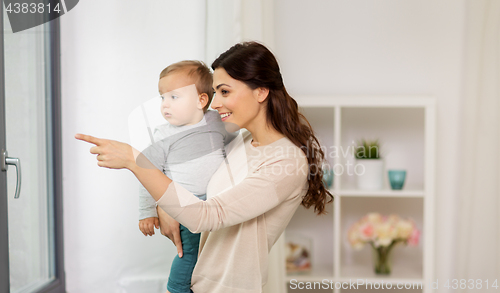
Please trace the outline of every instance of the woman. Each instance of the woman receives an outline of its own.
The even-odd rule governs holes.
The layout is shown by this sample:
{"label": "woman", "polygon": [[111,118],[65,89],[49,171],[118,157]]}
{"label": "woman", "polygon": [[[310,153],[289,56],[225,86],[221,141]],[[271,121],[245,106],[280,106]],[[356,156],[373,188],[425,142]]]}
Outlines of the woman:
{"label": "woman", "polygon": [[[96,144],[90,152],[97,155],[98,166],[117,169],[126,168],[133,172],[157,202],[158,206],[170,216],[193,232],[202,232],[199,256],[192,278],[192,289],[193,293],[220,292],[249,293],[262,291],[262,287],[267,281],[267,257],[271,248],[283,231],[300,204],[308,208],[312,206],[318,214],[324,213],[326,204],[332,201],[332,196],[323,185],[321,167],[324,155],[309,123],[298,111],[297,103],[288,94],[284,86],[277,61],[272,53],[264,46],[254,41],[235,45],[221,55],[213,62],[215,95],[211,107],[219,112],[223,121],[245,129],[227,147],[227,161],[221,165],[211,179],[207,189],[207,201],[198,201],[184,189],[158,170],[140,168],[135,161],[136,155],[130,146],[119,142],[95,138],[78,134],[77,138]],[[176,221],[170,221],[168,225],[176,225]]]}

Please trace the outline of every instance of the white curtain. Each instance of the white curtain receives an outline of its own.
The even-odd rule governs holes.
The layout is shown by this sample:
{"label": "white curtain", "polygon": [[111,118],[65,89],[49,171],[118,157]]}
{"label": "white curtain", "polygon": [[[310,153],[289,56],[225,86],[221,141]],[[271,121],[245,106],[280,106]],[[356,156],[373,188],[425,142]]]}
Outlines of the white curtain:
{"label": "white curtain", "polygon": [[206,46],[205,62],[210,66],[213,61],[222,53],[238,42],[254,40],[259,41],[272,50],[274,49],[274,15],[273,11],[274,5],[274,0],[207,0],[206,5]]}
{"label": "white curtain", "polygon": [[[264,44],[272,51],[274,51],[274,0],[207,0],[206,5],[206,46],[205,63],[209,66],[222,53],[238,42],[247,41],[258,41]],[[268,277],[268,281],[263,289],[263,293],[286,293],[285,272],[284,237],[282,235],[275,244],[272,249],[269,256]]]}
{"label": "white curtain", "polygon": [[[483,288],[479,291],[488,292],[484,280],[489,279],[489,284],[500,276],[500,0],[467,0],[466,5],[466,35],[465,40],[464,87],[462,122],[461,155],[462,164],[459,200],[460,208],[457,221],[457,232],[456,279],[483,279]],[[498,292],[490,286],[489,292]]]}

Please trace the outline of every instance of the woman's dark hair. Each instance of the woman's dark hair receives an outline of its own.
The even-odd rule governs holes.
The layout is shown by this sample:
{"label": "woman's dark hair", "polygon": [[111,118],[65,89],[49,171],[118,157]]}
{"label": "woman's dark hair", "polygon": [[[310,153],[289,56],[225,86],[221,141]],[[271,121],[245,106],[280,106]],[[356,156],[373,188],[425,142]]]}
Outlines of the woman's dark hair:
{"label": "woman's dark hair", "polygon": [[321,167],[325,156],[309,122],[298,110],[298,104],[286,91],[276,58],[264,45],[256,42],[246,42],[236,44],[217,58],[212,65],[212,69],[223,68],[233,78],[243,82],[253,89],[261,87],[270,89],[267,99],[266,119],[276,130],[283,134],[305,153],[309,164],[308,191],[302,201],[302,205],[307,208],[314,206],[314,211],[319,214],[326,213],[325,208],[326,204],[333,201],[333,197],[323,183],[323,172]]}

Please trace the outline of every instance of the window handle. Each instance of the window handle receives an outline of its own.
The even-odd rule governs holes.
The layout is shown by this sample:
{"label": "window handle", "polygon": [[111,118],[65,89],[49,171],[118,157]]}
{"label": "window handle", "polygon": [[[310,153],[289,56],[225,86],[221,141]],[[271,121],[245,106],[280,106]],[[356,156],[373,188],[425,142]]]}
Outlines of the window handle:
{"label": "window handle", "polygon": [[14,198],[18,199],[20,195],[21,185],[21,165],[20,160],[21,159],[17,158],[8,157],[8,154],[6,150],[2,150],[1,155],[0,162],[2,171],[7,171],[8,167],[8,165],[12,165],[16,166],[17,175],[17,179],[15,195]]}

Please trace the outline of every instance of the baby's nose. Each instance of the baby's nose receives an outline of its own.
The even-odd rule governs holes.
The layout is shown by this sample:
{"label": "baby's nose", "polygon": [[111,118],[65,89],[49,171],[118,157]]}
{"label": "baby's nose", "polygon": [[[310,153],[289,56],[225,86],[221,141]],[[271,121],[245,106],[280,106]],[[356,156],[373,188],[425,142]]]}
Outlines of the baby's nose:
{"label": "baby's nose", "polygon": [[170,105],[169,101],[167,100],[169,99],[164,99],[162,102],[161,107],[164,108],[168,108]]}

